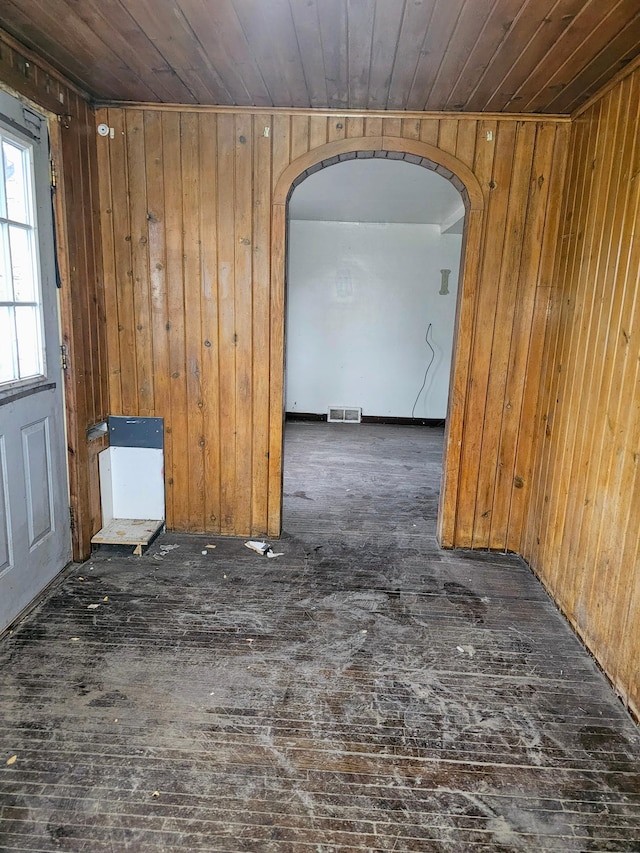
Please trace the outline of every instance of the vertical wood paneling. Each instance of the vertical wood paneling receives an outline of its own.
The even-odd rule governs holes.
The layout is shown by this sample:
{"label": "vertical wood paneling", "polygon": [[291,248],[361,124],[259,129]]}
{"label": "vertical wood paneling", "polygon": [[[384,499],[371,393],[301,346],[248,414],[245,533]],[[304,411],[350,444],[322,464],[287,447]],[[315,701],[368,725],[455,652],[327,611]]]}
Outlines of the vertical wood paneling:
{"label": "vertical wood paneling", "polygon": [[220,532],[220,395],[219,350],[218,257],[217,239],[219,230],[218,223],[217,190],[217,119],[215,115],[203,114],[199,116],[199,146],[200,160],[198,172],[199,180],[202,289],[201,298],[201,328],[202,340],[201,393],[204,446],[204,529],[208,532]]}
{"label": "vertical wood paneling", "polygon": [[365,118],[364,133],[365,136],[382,136],[382,118]]}
{"label": "vertical wood paneling", "polygon": [[[267,505],[267,530],[272,533],[279,529],[281,517],[280,495],[282,482],[282,444],[279,433],[284,419],[283,403],[284,395],[284,378],[278,353],[284,349],[284,307],[286,244],[277,245],[275,252],[269,247],[269,318],[279,318],[270,322],[269,357],[269,427]],[[291,155],[289,122],[279,113],[272,118],[274,130],[271,154],[271,192],[269,198],[270,208],[274,190],[279,177],[293,159]],[[326,136],[330,141],[336,133],[340,139],[345,137],[344,119],[326,119]],[[284,229],[286,210],[284,205],[274,206],[271,216],[271,229]]]}
{"label": "vertical wood paneling", "polygon": [[[235,319],[236,373],[236,503],[235,523],[237,530],[250,531],[253,487],[253,439],[253,274],[252,263],[254,235],[253,230],[253,146],[252,117],[248,114],[241,114],[236,118],[235,185],[234,224],[235,228]],[[304,127],[304,151],[308,148],[308,118]]]}
{"label": "vertical wood paneling", "polygon": [[174,525],[185,530],[191,529],[189,514],[189,469],[188,426],[189,405],[186,392],[185,323],[185,289],[183,260],[184,250],[182,171],[182,117],[179,113],[163,115],[163,155],[164,211],[166,249],[167,323],[167,336],[159,341],[157,345],[167,347],[170,382],[170,412],[163,414],[157,410],[157,415],[165,418],[165,433],[169,438],[171,458],[171,468],[167,483],[170,490]]}
{"label": "vertical wood paneling", "polygon": [[[90,299],[97,328],[93,332],[96,343],[94,355],[94,375],[96,379],[93,394],[94,403],[93,414],[93,424],[102,421],[109,410],[108,355],[104,279],[101,250],[100,205],[98,162],[95,130],[95,112],[85,105],[84,137],[86,154],[89,170],[85,186],[90,188],[91,208],[91,215],[84,219],[86,234],[85,246],[90,272],[88,280],[96,283]],[[95,495],[91,491],[91,500],[95,500]]]}
{"label": "vertical wood paneling", "polygon": [[[131,414],[144,410],[151,399],[154,413],[166,419],[168,526],[240,535],[278,532],[280,522],[285,274],[286,243],[271,236],[284,234],[285,203],[272,204],[274,189],[284,171],[299,158],[322,158],[321,146],[337,141],[370,144],[373,133],[441,147],[443,159],[459,156],[461,169],[470,168],[479,183],[478,198],[486,201],[473,214],[479,224],[459,308],[460,322],[456,362],[472,366],[451,392],[466,415],[452,425],[448,435],[451,475],[459,487],[445,509],[445,543],[503,548],[521,533],[508,525],[514,483],[521,414],[531,340],[540,337],[546,309],[536,302],[543,228],[549,207],[557,202],[557,178],[550,173],[554,158],[564,159],[556,123],[389,117],[372,118],[286,114],[163,112],[159,120],[151,110],[110,110],[108,115],[117,137],[100,148],[104,224],[110,304],[116,292],[118,335],[114,335],[115,315],[109,323],[114,395]],[[151,372],[151,398],[144,378]]]}
{"label": "vertical wood paneling", "polygon": [[[480,460],[477,503],[484,510],[476,514],[473,533],[474,547],[499,547],[506,539],[503,525],[493,523],[494,515],[503,516],[506,508],[505,499],[510,498],[511,484],[504,484],[507,488],[500,488],[500,439],[503,426],[506,436],[517,430],[517,423],[508,423],[515,420],[513,402],[507,395],[510,344],[517,351],[525,351],[528,343],[526,335],[515,338],[519,318],[529,327],[531,318],[526,318],[526,302],[518,292],[520,277],[520,265],[525,237],[533,227],[530,218],[533,214],[528,205],[536,132],[536,126],[529,123],[517,124],[514,143],[513,170],[506,213],[505,239],[496,289],[496,300],[485,410],[494,413],[494,417],[485,419]],[[523,289],[527,294],[535,292],[531,284],[536,278],[528,271],[527,281]],[[505,474],[513,477],[513,459]],[[491,536],[502,527],[501,536]]]}
{"label": "vertical wood paneling", "polygon": [[[567,533],[562,544],[559,561],[565,568],[563,585],[574,599],[583,579],[568,566],[569,561],[582,565],[599,550],[597,518],[601,508],[601,496],[607,493],[605,483],[598,483],[601,463],[608,460],[608,454],[601,455],[604,448],[598,449],[598,439],[594,443],[594,434],[598,433],[600,414],[604,409],[609,410],[608,402],[602,399],[602,382],[617,375],[610,370],[615,355],[607,345],[610,330],[615,335],[621,298],[624,292],[624,285],[614,289],[612,284],[618,274],[617,259],[620,244],[612,245],[613,233],[619,239],[622,232],[620,220],[625,208],[620,202],[624,189],[621,185],[621,178],[624,171],[629,169],[629,144],[634,135],[627,134],[630,102],[627,81],[620,88],[621,97],[616,109],[615,134],[626,142],[622,149],[607,153],[606,166],[608,177],[605,198],[599,191],[597,207],[605,213],[590,218],[597,224],[589,232],[589,243],[596,249],[589,252],[590,262],[586,276],[598,282],[593,291],[593,299],[584,358],[589,359],[594,351],[604,352],[605,356],[600,364],[584,364],[584,379],[580,389],[581,418],[575,433],[571,466],[574,470],[587,452],[589,461],[586,473],[586,491],[597,498],[585,505],[577,506],[569,499],[565,514]],[[636,121],[638,105],[636,101],[632,120]],[[572,548],[571,542],[582,543],[577,549]]]}
{"label": "vertical wood paneling", "polygon": [[133,302],[133,315],[129,314],[130,305],[125,302],[123,314],[134,321],[129,324],[129,345],[135,347],[137,415],[148,416],[155,410],[154,401],[152,336],[150,306],[151,295],[149,278],[148,235],[147,171],[144,126],[144,113],[140,111],[134,114],[126,113],[125,118],[125,140],[128,169],[128,193],[130,209],[130,228],[126,239],[131,247],[130,268],[127,272],[127,280],[130,285],[130,292],[126,296]]}
{"label": "vertical wood paneling", "polygon": [[[268,530],[272,535],[280,530],[281,522],[282,460],[282,430],[284,419],[284,366],[280,353],[284,353],[285,341],[285,294],[286,242],[278,242],[270,256],[271,268],[270,316],[275,319],[271,324],[270,352],[269,447],[268,514]],[[273,205],[272,228],[277,233],[286,233],[286,205]]]}
{"label": "vertical wood paneling", "polygon": [[[541,235],[540,265],[530,340],[525,384],[522,394],[522,403],[518,433],[515,466],[514,488],[512,492],[509,519],[508,548],[522,554],[525,530],[523,518],[527,510],[527,502],[538,488],[540,473],[533,471],[533,443],[537,428],[544,430],[546,425],[537,423],[536,413],[541,382],[544,371],[543,365],[548,359],[548,354],[545,350],[545,338],[539,331],[544,328],[550,307],[553,264],[557,244],[561,207],[559,203],[547,205],[545,220]],[[552,186],[562,186],[565,178],[570,126],[566,125],[556,129],[551,178],[548,189]]]}
{"label": "vertical wood paneling", "polygon": [[[585,426],[590,417],[590,399],[598,366],[590,360],[594,348],[599,349],[598,333],[604,295],[604,277],[597,274],[602,257],[602,242],[605,231],[594,212],[605,210],[614,199],[615,171],[619,155],[607,146],[604,134],[599,134],[595,162],[606,176],[604,180],[595,180],[585,208],[585,225],[582,230],[582,251],[574,273],[578,279],[593,281],[594,286],[581,292],[581,301],[576,306],[581,318],[580,324],[573,324],[572,344],[567,363],[573,377],[571,392],[567,395],[568,405],[563,409],[561,421],[565,438],[561,464],[556,470],[554,493],[558,495],[554,527],[562,525],[567,535],[553,542],[552,551],[558,567],[558,578],[569,599],[574,598],[578,574],[567,560],[570,543],[580,542],[580,511],[569,496],[571,483],[557,479],[560,469],[579,472],[578,476],[588,475],[588,470],[598,462],[590,456],[582,456],[581,447]],[[616,98],[609,101],[606,122],[615,126],[620,118],[621,102],[619,90]],[[582,416],[576,421],[576,411]]]}
{"label": "vertical wood paneling", "polygon": [[[75,172],[73,183],[74,203],[73,229],[77,232],[75,257],[78,263],[73,270],[77,283],[76,294],[80,290],[79,281],[85,283],[81,307],[84,320],[83,328],[76,330],[84,337],[86,354],[84,382],[86,386],[86,423],[94,424],[101,420],[106,409],[106,375],[103,369],[105,350],[104,304],[98,234],[95,230],[98,219],[98,196],[94,120],[93,113],[87,102],[76,94],[74,98],[73,114],[78,117],[75,133],[76,147],[73,165]],[[67,149],[66,162],[66,170],[69,175],[70,159]],[[85,204],[89,205],[88,210],[83,209]]]}
{"label": "vertical wood paneling", "polygon": [[[164,199],[163,114],[151,111],[144,113],[144,139],[147,150],[146,157],[146,189],[148,250],[147,254],[149,283],[151,342],[153,358],[153,395],[155,411],[170,411],[171,385],[168,350],[168,302],[166,270],[167,264]],[[165,431],[164,453],[166,470],[172,471],[172,435]],[[173,490],[166,485],[166,505],[172,509]]]}
{"label": "vertical wood paneling", "polygon": [[[311,116],[309,119],[309,149],[314,148],[327,143],[327,122],[325,116]],[[264,123],[261,117],[256,117],[257,124],[262,127]]]}
{"label": "vertical wood paneling", "polygon": [[[557,354],[561,349],[564,332],[572,326],[567,320],[570,313],[571,300],[553,286],[554,270],[552,266],[548,280],[549,302],[540,390],[540,400],[557,398],[558,390],[557,386],[562,372],[562,363],[557,361]],[[577,242],[573,237],[577,232],[574,224],[570,222],[568,212],[574,208],[576,197],[583,192],[584,184],[579,177],[586,167],[585,153],[590,127],[581,119],[572,129],[563,196],[562,211],[558,233],[556,254],[559,262],[566,262],[570,252]],[[533,484],[528,511],[533,507],[537,508],[539,528],[544,529],[548,521],[549,501],[545,499],[548,478],[553,471],[552,452],[546,452],[534,463]],[[536,443],[539,448],[542,439],[551,447],[550,439],[553,427],[553,414],[547,406],[546,412],[543,403],[536,425]],[[539,537],[530,524],[526,526],[524,552],[529,553],[535,538],[535,544],[540,545]]]}
{"label": "vertical wood paneling", "polygon": [[[256,117],[254,121],[253,142],[253,191],[254,195],[253,214],[253,315],[252,319],[253,339],[253,424],[252,451],[253,457],[251,531],[252,535],[265,535],[268,529],[268,491],[263,487],[269,478],[269,395],[270,333],[269,324],[266,320],[270,314],[271,283],[270,278],[271,228],[271,150],[269,137],[264,137],[264,127],[271,125],[261,117]],[[310,118],[310,146],[326,143],[326,120],[314,134],[314,119]]]}
{"label": "vertical wood paneling", "polygon": [[640,248],[637,238],[640,204],[640,137],[637,117],[640,106],[640,72],[634,72],[592,106],[573,125],[546,340],[534,454],[534,474],[538,483],[531,491],[522,550],[636,714],[640,712],[640,571],[638,562],[640,429],[640,337],[637,333],[640,290]]}
{"label": "vertical wood paneling", "polygon": [[452,154],[455,154],[457,140],[459,120],[443,119],[439,121],[438,143],[437,144],[439,148]]}
{"label": "vertical wood paneling", "polygon": [[[485,222],[483,260],[475,311],[475,323],[472,332],[471,360],[474,366],[474,378],[468,389],[465,410],[465,423],[476,423],[475,430],[465,430],[465,439],[461,449],[460,499],[455,538],[455,542],[466,548],[475,544],[486,547],[488,543],[473,542],[474,524],[477,516],[481,519],[488,519],[493,508],[487,502],[477,507],[478,481],[483,437],[484,415],[486,406],[497,305],[499,279],[505,241],[508,234],[506,220],[509,198],[510,183],[512,178],[516,125],[511,123],[503,126],[494,135],[493,142],[479,140],[474,171],[481,177],[481,184],[488,192]],[[486,251],[487,241],[491,241],[492,251]]]}
{"label": "vertical wood paneling", "polygon": [[411,119],[403,120],[401,128],[401,134],[404,139],[414,139],[418,140],[420,137],[421,123],[420,119]]}
{"label": "vertical wood paneling", "polygon": [[[110,369],[117,371],[119,385],[120,410],[112,404],[112,414],[138,414],[137,377],[137,363],[135,343],[135,320],[132,283],[132,264],[128,172],[129,166],[126,147],[126,115],[120,111],[109,110],[109,120],[113,122],[114,137],[107,149],[110,159],[111,201],[113,226],[115,309],[114,320],[117,316],[118,362],[114,364],[111,360],[111,347],[109,353]],[[106,149],[101,146],[99,154]]]}
{"label": "vertical wood paneling", "polygon": [[226,114],[218,117],[217,126],[218,224],[218,282],[219,328],[220,428],[221,457],[220,464],[221,533],[236,533],[236,465],[237,443],[236,412],[236,348],[237,342],[235,312],[235,240],[234,236],[235,220],[235,137],[234,116]]}
{"label": "vertical wood paneling", "polygon": [[185,364],[185,385],[187,409],[187,440],[189,499],[188,511],[189,529],[204,531],[206,510],[205,501],[204,436],[202,378],[202,349],[201,317],[202,285],[200,216],[200,187],[199,116],[193,113],[183,115],[181,125],[182,225],[183,239],[184,327]]}
{"label": "vertical wood paneling", "polygon": [[309,147],[310,132],[309,117],[305,115],[293,115],[291,118],[291,153],[292,159],[296,159],[304,154],[308,151]]}
{"label": "vertical wood paneling", "polygon": [[[110,321],[106,325],[106,354],[109,407],[115,412],[122,411],[122,399],[120,379],[120,360],[118,323],[114,321],[118,314],[116,280],[117,282],[115,242],[115,230],[111,176],[111,149],[104,141],[103,145],[106,149],[98,159],[98,183],[100,198],[100,221],[102,241],[102,261],[105,280],[112,283],[105,291],[105,312]],[[108,110],[104,109],[96,112],[96,122],[109,125],[111,120]]]}
{"label": "vertical wood paneling", "polygon": [[455,156],[468,167],[472,168],[475,154],[477,131],[477,122],[473,120],[459,122],[456,143]]}
{"label": "vertical wood paneling", "polygon": [[[95,411],[91,390],[93,386],[92,357],[92,329],[89,323],[89,289],[85,286],[87,270],[84,239],[85,235],[82,204],[84,200],[82,165],[82,144],[78,126],[74,127],[72,122],[67,122],[68,127],[63,127],[60,138],[62,145],[62,168],[65,179],[63,186],[65,218],[68,224],[66,232],[66,244],[68,256],[67,278],[71,297],[70,303],[73,307],[70,318],[69,348],[73,355],[74,375],[70,390],[80,411],[85,413],[87,420],[94,423]],[[79,104],[76,93],[70,93],[69,106],[77,116]],[[88,323],[84,334],[79,327],[81,318]],[[79,346],[75,343],[84,338],[83,345]],[[81,429],[82,425],[78,423],[76,428]]]}
{"label": "vertical wood paneling", "polygon": [[106,331],[100,236],[98,174],[94,112],[80,92],[32,54],[25,52],[4,33],[0,33],[0,79],[14,91],[48,112],[52,156],[57,163],[58,185],[54,202],[61,283],[60,297],[62,341],[67,348],[69,369],[64,375],[69,472],[70,501],[74,510],[75,526],[72,531],[73,555],[76,560],[84,559],[90,554],[90,538],[100,524],[96,514],[97,495],[93,455],[95,444],[89,447],[86,434],[87,428],[102,420],[108,413],[108,376],[106,360]]}
{"label": "vertical wood paneling", "polygon": [[402,133],[402,119],[398,118],[383,118],[383,134],[392,137],[400,137]]}
{"label": "vertical wood paneling", "polygon": [[[546,304],[542,298],[536,316],[536,304],[538,300],[539,271],[543,255],[539,247],[544,247],[544,231],[547,218],[549,188],[551,184],[553,160],[557,129],[549,125],[540,125],[536,130],[535,148],[529,179],[527,206],[521,234],[521,247],[517,252],[517,286],[514,292],[513,314],[507,360],[504,366],[506,377],[503,394],[503,406],[495,486],[496,494],[504,496],[504,500],[495,502],[491,518],[489,545],[493,548],[510,539],[507,529],[513,495],[524,487],[524,478],[517,472],[515,456],[520,433],[524,427],[523,409],[526,404],[525,389],[527,382],[522,382],[522,376],[527,375],[530,396],[536,397],[539,376],[539,359],[541,335],[530,338],[535,319],[541,320],[540,308]],[[512,477],[512,484],[503,483],[504,477]],[[529,286],[532,281],[536,281],[536,288]]]}
{"label": "vertical wood paneling", "polygon": [[[559,474],[565,467],[565,458],[570,449],[573,436],[575,400],[578,386],[585,376],[581,360],[584,354],[582,341],[592,302],[593,289],[576,290],[571,294],[566,294],[566,308],[560,321],[558,349],[556,354],[557,374],[555,385],[555,398],[559,403],[562,396],[563,404],[550,417],[551,427],[555,437],[560,439],[551,445],[550,463],[546,473],[545,495],[553,495],[555,499],[546,501],[545,514],[552,529],[563,523],[563,513],[566,506],[568,485]],[[591,187],[595,174],[592,163],[587,162],[588,154],[602,156],[603,137],[598,133],[596,124],[589,128],[590,140],[580,159],[580,170],[576,179],[578,198],[577,203],[566,223],[571,229],[561,235],[566,244],[566,268],[571,279],[579,277],[581,268],[588,262],[588,241],[584,239],[589,226],[588,213],[592,200]],[[558,561],[562,538],[548,537],[544,544],[548,557],[553,560],[557,571],[564,571]],[[566,376],[572,376],[572,382],[566,383]],[[577,316],[583,318],[577,323],[572,320]]]}
{"label": "vertical wood paneling", "polygon": [[425,143],[436,146],[438,142],[439,122],[437,119],[423,119],[421,122],[420,140]]}
{"label": "vertical wood paneling", "polygon": [[364,119],[357,117],[349,117],[346,121],[346,134],[347,138],[361,138],[364,134]]}
{"label": "vertical wood paneling", "polygon": [[328,123],[328,142],[346,138],[346,117],[336,117],[330,119]]}

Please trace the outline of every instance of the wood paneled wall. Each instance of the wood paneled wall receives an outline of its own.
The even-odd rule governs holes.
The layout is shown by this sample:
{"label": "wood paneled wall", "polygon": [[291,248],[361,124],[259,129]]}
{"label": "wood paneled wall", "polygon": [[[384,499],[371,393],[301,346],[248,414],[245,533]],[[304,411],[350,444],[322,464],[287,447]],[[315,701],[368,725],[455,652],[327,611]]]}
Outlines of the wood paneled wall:
{"label": "wood paneled wall", "polygon": [[573,122],[555,271],[550,288],[550,312],[544,351],[544,370],[536,428],[534,480],[521,550],[636,714],[640,716],[640,569],[638,549],[640,542],[640,242],[638,238],[640,193],[640,71],[635,71]]}
{"label": "wood paneled wall", "polygon": [[459,305],[460,325],[452,405],[462,426],[448,455],[449,493],[456,497],[448,511],[446,545],[503,548],[518,544],[530,477],[532,433],[556,221],[569,123],[486,118],[380,115],[362,117],[318,114],[130,107],[99,110],[96,119],[113,127],[113,139],[101,139],[98,146],[111,410],[113,414],[154,415],[166,418],[167,525],[176,529],[241,535],[279,532],[280,521],[284,291],[283,205],[272,205],[274,189],[285,170],[300,157],[300,171],[332,150],[327,143],[349,139],[355,151],[373,137],[426,143],[473,175],[482,202]]}
{"label": "wood paneled wall", "polygon": [[87,428],[104,419],[108,412],[108,397],[104,302],[101,267],[101,244],[99,233],[95,120],[92,108],[82,94],[39,60],[0,31],[0,80],[9,89],[43,108],[48,113],[52,152],[58,174],[55,207],[58,253],[62,282],[60,294],[62,337],[68,351],[69,368],[65,375],[65,390],[71,503],[74,510],[73,551],[76,561],[90,555],[90,539],[100,521],[95,516],[97,477],[96,447],[87,440]]}

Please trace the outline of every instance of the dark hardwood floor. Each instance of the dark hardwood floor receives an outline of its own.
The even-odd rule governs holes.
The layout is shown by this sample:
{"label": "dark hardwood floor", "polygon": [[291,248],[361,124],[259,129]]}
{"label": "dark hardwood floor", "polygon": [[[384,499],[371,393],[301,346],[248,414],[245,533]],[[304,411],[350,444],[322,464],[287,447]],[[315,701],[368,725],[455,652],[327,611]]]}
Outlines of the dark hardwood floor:
{"label": "dark hardwood floor", "polygon": [[535,851],[640,851],[640,732],[529,569],[514,555],[439,551],[434,538],[443,432],[429,428],[297,423],[286,427],[285,536],[273,545],[283,556],[270,560],[245,548],[243,541],[166,533],[140,559],[120,550],[101,550],[86,564],[74,567],[14,632],[0,640],[0,850],[171,853],[178,851],[267,851],[325,853],[332,851],[416,851],[444,853]]}

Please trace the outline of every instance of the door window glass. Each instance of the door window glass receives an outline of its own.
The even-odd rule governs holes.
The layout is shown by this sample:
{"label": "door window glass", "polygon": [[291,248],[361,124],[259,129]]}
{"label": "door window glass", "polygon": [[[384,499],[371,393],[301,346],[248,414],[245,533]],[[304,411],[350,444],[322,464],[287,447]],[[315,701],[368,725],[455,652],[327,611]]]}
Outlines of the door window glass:
{"label": "door window glass", "polygon": [[44,375],[41,305],[37,251],[37,241],[32,160],[32,149],[30,145],[12,138],[3,131],[0,135],[1,156],[0,161],[0,385],[18,382]]}

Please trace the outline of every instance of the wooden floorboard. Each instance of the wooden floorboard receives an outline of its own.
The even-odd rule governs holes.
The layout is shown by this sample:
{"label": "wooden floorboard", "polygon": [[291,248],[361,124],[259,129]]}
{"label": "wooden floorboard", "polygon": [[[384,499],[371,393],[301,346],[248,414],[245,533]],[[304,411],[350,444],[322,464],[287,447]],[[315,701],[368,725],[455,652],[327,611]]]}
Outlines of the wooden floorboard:
{"label": "wooden floorboard", "polygon": [[526,565],[514,555],[439,551],[435,531],[443,435],[440,428],[296,423],[286,426],[284,536],[272,546],[284,556],[269,560],[244,547],[243,540],[165,533],[139,558],[126,549],[100,548],[88,563],[73,568],[26,619],[0,641],[0,851],[135,851],[141,853],[184,851],[416,851],[440,853],[535,851],[640,851],[640,742],[638,730],[602,675]]}

